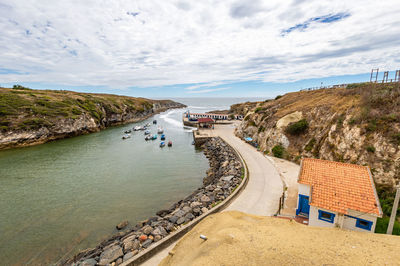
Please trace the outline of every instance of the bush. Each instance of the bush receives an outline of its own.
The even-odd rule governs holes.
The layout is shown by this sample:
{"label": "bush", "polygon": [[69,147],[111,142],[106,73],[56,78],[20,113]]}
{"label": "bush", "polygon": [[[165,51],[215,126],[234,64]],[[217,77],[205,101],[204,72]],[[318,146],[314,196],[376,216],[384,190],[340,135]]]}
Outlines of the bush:
{"label": "bush", "polygon": [[314,146],[316,142],[316,139],[314,138],[312,138],[305,147],[304,149],[309,152],[310,151],[311,151]]}
{"label": "bush", "polygon": [[264,132],[265,130],[266,129],[262,126],[261,125],[258,129],[258,133]]}
{"label": "bush", "polygon": [[263,110],[263,108],[261,107],[257,107],[254,112],[257,113]]}
{"label": "bush", "polygon": [[[390,217],[384,217],[382,218],[378,218],[377,221],[376,225],[375,232],[376,233],[386,234],[387,229]],[[397,221],[395,221],[393,229],[393,235],[400,235],[400,223]]]}
{"label": "bush", "polygon": [[281,145],[279,145],[281,144],[277,145],[272,148],[272,152],[275,157],[279,158],[283,158],[283,156],[285,152],[285,148]]}
{"label": "bush", "polygon": [[377,129],[377,125],[376,120],[371,120],[366,127],[367,132],[372,132],[376,130]]}
{"label": "bush", "polygon": [[293,135],[299,135],[305,132],[308,128],[308,124],[307,120],[303,119],[302,120],[292,123],[289,124],[286,129],[286,132]]}
{"label": "bush", "polygon": [[275,100],[277,100],[283,96],[281,95],[277,95],[275,98]]}
{"label": "bush", "polygon": [[373,153],[375,152],[375,147],[371,146],[367,146],[366,149],[368,152]]}

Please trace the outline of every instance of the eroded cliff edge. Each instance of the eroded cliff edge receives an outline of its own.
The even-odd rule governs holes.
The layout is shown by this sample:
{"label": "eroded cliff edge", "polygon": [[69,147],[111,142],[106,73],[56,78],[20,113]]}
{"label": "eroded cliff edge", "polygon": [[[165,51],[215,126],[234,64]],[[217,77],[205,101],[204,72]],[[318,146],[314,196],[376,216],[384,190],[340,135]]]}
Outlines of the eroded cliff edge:
{"label": "eroded cliff edge", "polygon": [[170,100],[155,100],[106,94],[81,93],[68,91],[32,90],[18,85],[13,88],[0,88],[0,149],[4,149],[39,144],[54,140],[95,132],[110,126],[143,120],[155,114],[174,108],[182,108],[186,106]]}

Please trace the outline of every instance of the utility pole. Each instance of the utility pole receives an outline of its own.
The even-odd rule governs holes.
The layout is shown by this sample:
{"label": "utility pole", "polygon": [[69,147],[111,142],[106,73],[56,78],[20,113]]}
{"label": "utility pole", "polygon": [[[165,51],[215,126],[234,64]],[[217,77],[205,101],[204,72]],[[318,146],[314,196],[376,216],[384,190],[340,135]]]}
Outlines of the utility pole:
{"label": "utility pole", "polygon": [[393,228],[397,212],[400,196],[400,186],[398,186],[396,192],[395,200],[394,201],[392,210],[386,234],[392,235]]}

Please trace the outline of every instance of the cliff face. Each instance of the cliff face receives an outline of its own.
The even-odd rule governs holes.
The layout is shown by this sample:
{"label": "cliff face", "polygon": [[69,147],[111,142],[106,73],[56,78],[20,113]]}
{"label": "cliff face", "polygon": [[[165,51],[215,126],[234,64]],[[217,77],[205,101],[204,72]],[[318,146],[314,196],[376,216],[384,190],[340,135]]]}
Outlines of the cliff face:
{"label": "cliff face", "polygon": [[399,84],[356,84],[344,89],[329,89],[291,93],[274,100],[258,103],[255,107],[248,111],[245,118],[235,133],[241,137],[252,137],[257,143],[261,151],[297,162],[303,157],[311,157],[370,166],[374,178],[377,183],[392,186],[399,182],[400,178],[400,93]]}
{"label": "cliff face", "polygon": [[37,144],[46,142],[52,140],[74,136],[97,131],[110,126],[143,120],[157,113],[173,108],[181,108],[185,105],[168,100],[154,100],[113,95],[99,94],[79,93],[67,91],[55,91],[33,90],[20,87],[12,89],[0,88],[0,149]]}

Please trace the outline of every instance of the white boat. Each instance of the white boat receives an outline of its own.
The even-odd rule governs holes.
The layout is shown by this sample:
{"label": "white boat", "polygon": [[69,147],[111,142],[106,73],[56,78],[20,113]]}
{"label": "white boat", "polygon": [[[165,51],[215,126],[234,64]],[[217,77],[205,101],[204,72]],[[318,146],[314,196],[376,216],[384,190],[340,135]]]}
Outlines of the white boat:
{"label": "white boat", "polygon": [[130,134],[126,134],[124,135],[123,135],[122,139],[127,139],[131,137],[131,135]]}
{"label": "white boat", "polygon": [[164,131],[162,127],[158,127],[157,133],[159,134],[163,134]]}
{"label": "white boat", "polygon": [[135,131],[137,131],[141,130],[141,126],[136,126],[132,129]]}

